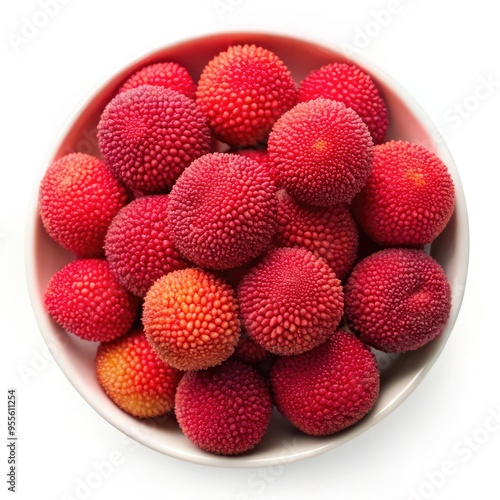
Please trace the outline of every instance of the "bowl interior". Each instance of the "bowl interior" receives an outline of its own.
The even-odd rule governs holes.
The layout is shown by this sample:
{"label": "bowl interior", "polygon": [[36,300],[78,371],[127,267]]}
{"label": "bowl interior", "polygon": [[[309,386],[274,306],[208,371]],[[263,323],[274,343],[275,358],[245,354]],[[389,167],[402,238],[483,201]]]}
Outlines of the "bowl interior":
{"label": "bowl interior", "polygon": [[33,309],[42,334],[55,359],[72,384],[95,410],[113,425],[134,439],[164,454],[202,464],[235,467],[268,466],[302,459],[334,448],[370,428],[392,411],[413,391],[440,353],[454,325],[463,296],[468,264],[468,225],[465,201],[457,169],[445,144],[436,137],[435,128],[415,101],[395,82],[379,69],[358,57],[347,57],[340,48],[333,48],[301,39],[267,33],[227,33],[201,37],[154,51],[115,74],[88,99],[62,133],[40,174],[40,179],[49,163],[66,154],[75,151],[99,155],[96,137],[96,128],[101,112],[126,78],[143,65],[164,60],[175,61],[184,65],[196,81],[206,63],[219,52],[234,44],[254,43],[265,47],[276,53],[286,64],[298,83],[309,71],[331,62],[354,62],[370,73],[378,85],[389,107],[391,123],[387,139],[402,139],[422,144],[436,153],[448,167],[456,185],[456,210],[446,229],[432,245],[430,252],[442,265],[451,284],[453,301],[450,318],[443,332],[437,339],[418,351],[398,356],[377,354],[382,372],[381,392],[378,401],[368,415],[354,426],[334,435],[319,438],[307,436],[291,426],[275,411],[269,428],[261,443],[253,450],[237,457],[220,457],[204,452],[193,445],[181,432],[172,416],[142,421],[125,414],[106,397],[96,379],[94,367],[96,344],[81,340],[65,332],[48,317],[43,304],[43,294],[51,276],[75,257],[63,250],[45,233],[38,214],[37,188],[33,194],[27,229],[27,278]]}

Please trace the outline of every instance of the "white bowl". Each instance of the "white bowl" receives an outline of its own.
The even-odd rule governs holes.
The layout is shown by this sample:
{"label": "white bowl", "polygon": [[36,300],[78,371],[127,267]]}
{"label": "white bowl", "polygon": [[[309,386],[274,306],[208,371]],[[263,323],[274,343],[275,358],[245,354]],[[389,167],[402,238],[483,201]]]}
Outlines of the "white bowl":
{"label": "white bowl", "polygon": [[40,179],[51,162],[69,152],[78,151],[99,155],[95,133],[100,114],[123,81],[141,66],[163,60],[172,60],[183,64],[196,80],[205,64],[216,54],[233,44],[255,43],[273,51],[284,61],[298,82],[310,71],[330,62],[354,62],[371,74],[383,94],[390,111],[390,126],[387,139],[402,139],[422,144],[437,154],[448,167],[455,183],[456,193],[456,210],[448,226],[432,245],[431,254],[443,267],[451,285],[453,301],[449,320],[443,332],[437,339],[421,349],[393,359],[387,355],[380,357],[382,372],[380,396],[370,413],[357,424],[339,433],[324,437],[310,437],[293,428],[275,410],[268,430],[263,439],[254,450],[235,457],[223,457],[204,452],[196,447],[182,434],[173,417],[143,421],[127,415],[109,400],[97,382],[94,367],[96,344],[84,341],[67,333],[48,317],[43,302],[43,294],[51,276],[73,259],[73,255],[60,248],[45,232],[38,214],[38,189],[34,192],[28,219],[26,260],[29,291],[34,312],[42,334],[56,361],[75,388],[98,413],[118,429],[139,442],[164,454],[197,463],[215,466],[244,467],[270,466],[307,458],[335,448],[375,425],[402,403],[421,381],[442,350],[451,332],[460,308],[467,274],[469,237],[466,205],[458,172],[448,149],[436,133],[436,128],[413,98],[391,78],[378,68],[358,57],[346,56],[341,48],[276,34],[240,32],[204,36],[159,49],[146,55],[112,76],[91,95],[62,132],[40,175]]}

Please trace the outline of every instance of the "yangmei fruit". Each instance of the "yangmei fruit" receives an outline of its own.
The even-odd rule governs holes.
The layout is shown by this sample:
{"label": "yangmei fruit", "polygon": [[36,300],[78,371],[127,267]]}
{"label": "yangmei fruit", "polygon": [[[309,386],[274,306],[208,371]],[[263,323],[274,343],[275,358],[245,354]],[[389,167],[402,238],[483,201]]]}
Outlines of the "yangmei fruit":
{"label": "yangmei fruit", "polygon": [[[239,36],[231,36],[234,44],[218,54],[210,43],[201,51],[214,57],[203,67],[195,60],[153,62],[154,58],[106,91],[111,98],[99,118],[97,133],[100,157],[75,152],[57,159],[48,169],[39,188],[39,212],[45,230],[55,242],[78,257],[51,277],[44,296],[47,313],[62,329],[85,340],[99,342],[95,362],[97,381],[112,402],[132,418],[154,418],[171,413],[188,440],[205,452],[230,456],[250,452],[264,438],[275,403],[274,440],[281,437],[280,422],[310,436],[329,436],[360,422],[374,407],[380,391],[380,373],[375,354],[404,353],[421,348],[444,332],[452,307],[452,291],[443,267],[426,252],[453,216],[456,189],[445,165],[435,154],[420,145],[400,140],[384,142],[386,135],[394,136],[399,127],[388,129],[390,116],[383,91],[371,76],[354,64],[333,61],[305,74],[317,57],[295,66],[293,76],[280,57],[291,53],[251,44],[238,45]],[[443,255],[444,237],[430,253]],[[385,409],[375,409],[377,419]]]}
{"label": "yangmei fruit", "polygon": [[210,125],[215,135],[222,141],[234,146],[254,146],[265,141],[275,121],[286,111],[293,107],[297,100],[297,91],[292,76],[282,61],[272,52],[264,48],[253,45],[236,45],[219,54],[206,65],[200,77],[196,94],[196,101],[201,110],[208,116]]}
{"label": "yangmei fruit", "polygon": [[451,305],[451,291],[444,271],[434,259],[421,250],[400,248],[392,248],[379,251],[365,258],[356,265],[348,279],[345,289],[346,315],[349,325],[359,336],[362,341],[380,350],[388,352],[406,352],[421,347],[435,338],[441,333],[449,316]]}
{"label": "yangmei fruit", "polygon": [[128,187],[144,194],[164,193],[168,191],[182,172],[195,159],[209,152],[211,145],[211,136],[205,117],[197,107],[193,100],[176,91],[159,86],[144,85],[121,93],[111,100],[103,111],[98,126],[98,141],[100,150],[110,171]]}
{"label": "yangmei fruit", "polygon": [[109,398],[122,409],[131,415],[141,418],[158,417],[173,410],[176,389],[183,373],[162,362],[146,339],[141,329],[109,342],[104,342],[99,345],[96,355],[96,370],[98,381]]}
{"label": "yangmei fruit", "polygon": [[423,146],[403,141],[392,141],[375,147],[372,172],[361,192],[354,202],[354,212],[366,233],[376,242],[385,246],[419,246],[429,244],[440,234],[451,218],[455,204],[455,193],[453,181],[445,165],[438,157]]}
{"label": "yangmei fruit", "polygon": [[134,322],[139,303],[138,299],[121,286],[114,276],[107,261],[103,259],[80,259],[69,263],[52,276],[47,286],[44,297],[46,307],[50,315],[58,324],[71,333],[85,340],[98,341],[110,341],[126,333]]}
{"label": "yangmei fruit", "polygon": [[182,258],[173,243],[170,229],[167,219],[169,200],[169,195],[153,195],[136,199],[122,209],[112,221],[105,238],[105,254],[112,270],[120,283],[128,290],[137,295],[143,297],[151,286],[156,280],[169,272],[187,267],[188,263]]}
{"label": "yangmei fruit", "polygon": [[238,287],[238,297],[243,324],[250,337],[267,350],[277,355],[296,355],[307,351],[326,341],[340,323],[344,307],[342,286],[332,270],[324,260],[315,256],[308,250],[296,248],[281,248],[272,251],[243,278]]}
{"label": "yangmei fruit", "polygon": [[299,104],[280,117],[275,124],[269,137],[268,150],[280,185],[301,202],[311,205],[327,207],[342,203],[349,203],[356,194],[361,190],[371,171],[373,159],[373,141],[366,125],[352,109],[339,102],[321,98]]}
{"label": "yangmei fruit", "polygon": [[179,92],[189,98],[194,99],[195,95],[196,86],[187,69],[175,62],[161,62],[145,66],[140,69],[128,78],[119,90],[120,93],[144,85],[154,85],[159,86]]}
{"label": "yangmei fruit", "polygon": [[156,281],[146,294],[142,319],[147,337],[153,347],[163,361],[180,370],[195,370],[204,369],[219,364],[230,356],[234,351],[240,335],[240,322],[238,316],[238,306],[232,288],[214,275],[198,269],[189,268],[169,273]]}
{"label": "yangmei fruit", "polygon": [[114,178],[100,159],[83,153],[71,153],[56,160],[47,170],[41,182],[39,192],[39,210],[42,222],[48,234],[62,247],[74,253],[79,257],[98,257],[102,255],[105,235],[112,220],[127,201],[128,195],[125,187]]}
{"label": "yangmei fruit", "polygon": [[240,454],[255,447],[263,437],[271,417],[272,405],[269,389],[263,377],[252,367],[238,360],[230,360],[219,366],[202,371],[185,373],[179,384],[175,399],[176,416],[183,433],[203,450],[224,455]]}
{"label": "yangmei fruit", "polygon": [[255,149],[246,148],[242,149],[238,149],[230,152],[240,156],[243,156],[254,160],[261,165],[266,169],[277,186],[278,186],[277,174],[276,174],[274,166],[270,159],[269,155],[267,150],[261,149]]}
{"label": "yangmei fruit", "polygon": [[295,356],[277,358],[271,370],[270,376],[275,403],[280,413],[294,425],[307,434],[317,436],[332,434],[352,425],[365,416],[374,404],[378,396],[380,385],[379,371],[375,357],[367,347],[353,335],[343,330],[337,330],[327,342],[308,352]]}
{"label": "yangmei fruit", "polygon": [[357,65],[344,63],[331,63],[311,72],[300,84],[298,91],[299,102],[306,102],[320,97],[342,102],[347,106],[353,109],[362,119],[369,129],[375,144],[380,144],[384,141],[389,122],[387,106],[372,78]]}
{"label": "yangmei fruit", "polygon": [[300,248],[304,248],[311,251],[318,257],[325,259],[340,280],[345,278],[356,260],[358,247],[358,231],[354,219],[347,206],[343,204],[328,208],[307,206],[296,201],[283,190],[279,190],[278,195],[278,230],[275,238],[278,246]]}
{"label": "yangmei fruit", "polygon": [[234,356],[247,363],[254,365],[261,363],[265,361],[273,358],[273,356],[270,352],[263,348],[250,337],[248,336],[241,336],[237,346],[235,350]]}
{"label": "yangmei fruit", "polygon": [[252,159],[228,153],[212,153],[195,160],[178,180],[171,192],[168,216],[175,245],[184,256],[199,266],[220,270],[236,267],[247,263],[260,254],[270,243],[276,228],[276,213],[277,209],[276,188],[267,170]]}

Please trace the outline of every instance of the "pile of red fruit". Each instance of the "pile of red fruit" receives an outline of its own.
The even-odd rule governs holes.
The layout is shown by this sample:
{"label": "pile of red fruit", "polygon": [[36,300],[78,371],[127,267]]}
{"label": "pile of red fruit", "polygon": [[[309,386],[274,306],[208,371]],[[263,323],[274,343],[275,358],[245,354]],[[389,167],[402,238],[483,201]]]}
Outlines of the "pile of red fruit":
{"label": "pile of red fruit", "polygon": [[[76,153],[61,157],[48,168],[39,190],[40,215],[45,229],[55,241],[78,257],[51,278],[45,294],[46,308],[53,319],[67,331],[89,341],[97,341],[96,376],[104,391],[121,409],[141,419],[173,412],[184,434],[203,450],[228,455],[249,451],[263,438],[274,405],[285,418],[308,435],[329,435],[354,424],[369,412],[379,395],[380,374],[372,348],[396,354],[418,349],[441,334],[451,308],[451,290],[441,266],[423,250],[443,231],[454,210],[454,185],[445,165],[423,146],[402,141],[384,142],[390,118],[387,107],[372,78],[355,65],[334,62],[311,72],[298,86],[279,57],[261,46],[232,46],[208,62],[196,85],[186,69],[171,61],[146,66],[126,80],[102,112],[97,137],[102,158]],[[373,251],[358,247],[358,230]]]}

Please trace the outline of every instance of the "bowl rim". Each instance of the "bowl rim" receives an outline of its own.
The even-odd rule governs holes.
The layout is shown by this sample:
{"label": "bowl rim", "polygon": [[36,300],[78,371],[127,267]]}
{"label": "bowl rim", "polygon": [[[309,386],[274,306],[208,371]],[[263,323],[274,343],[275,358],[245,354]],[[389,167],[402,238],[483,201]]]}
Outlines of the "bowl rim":
{"label": "bowl rim", "polygon": [[[455,187],[456,211],[460,210],[460,223],[457,228],[458,234],[457,257],[460,262],[456,278],[462,288],[453,297],[452,312],[446,326],[447,334],[421,368],[399,394],[388,404],[368,420],[364,419],[332,442],[320,443],[314,449],[299,453],[256,459],[251,456],[227,457],[209,454],[193,454],[173,448],[167,448],[145,434],[134,432],[128,416],[121,418],[119,413],[111,416],[96,405],[90,389],[78,381],[74,373],[74,367],[59,350],[54,348],[54,340],[49,332],[54,328],[36,286],[36,272],[37,266],[35,248],[36,227],[39,222],[38,205],[38,191],[40,182],[48,166],[55,158],[62,142],[76,121],[96,98],[117,76],[166,49],[175,49],[189,43],[222,36],[244,37],[249,38],[267,36],[278,39],[304,43],[324,49],[348,59],[368,72],[377,80],[390,88],[409,108],[411,112],[427,131],[437,131],[436,126],[414,97],[397,81],[383,69],[358,53],[347,53],[341,42],[329,40],[303,33],[271,29],[243,29],[229,29],[210,30],[169,43],[152,47],[125,63],[111,69],[80,101],[64,121],[52,142],[35,177],[28,209],[25,234],[25,268],[28,292],[33,312],[41,334],[57,364],[71,384],[90,406],[109,423],[136,441],[163,454],[194,463],[216,467],[245,468],[275,466],[318,455],[337,447],[370,429],[395,410],[410,396],[440,356],[457,319],[464,294],[469,264],[469,224],[465,197],[458,170],[448,147],[444,141],[433,141],[433,146],[452,174]],[[137,426],[141,425],[143,421],[137,421]]]}

